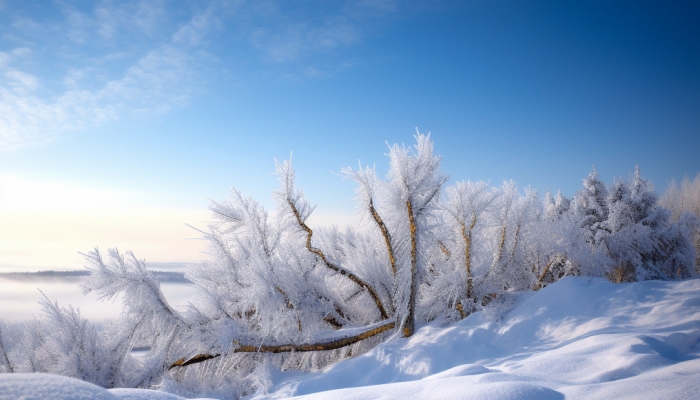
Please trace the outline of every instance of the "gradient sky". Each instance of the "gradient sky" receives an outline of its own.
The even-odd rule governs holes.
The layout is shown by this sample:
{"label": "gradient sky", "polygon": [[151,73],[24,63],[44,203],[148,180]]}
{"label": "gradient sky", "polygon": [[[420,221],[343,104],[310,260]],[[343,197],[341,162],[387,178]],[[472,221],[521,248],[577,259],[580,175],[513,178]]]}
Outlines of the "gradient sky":
{"label": "gradient sky", "polygon": [[199,236],[183,223],[205,226],[207,198],[224,199],[232,186],[272,207],[270,191],[276,187],[273,159],[293,157],[298,184],[317,205],[314,224],[356,222],[353,184],[333,174],[345,166],[376,165],[381,175],[387,171],[386,142],[412,144],[415,131],[430,132],[450,180],[486,180],[497,186],[505,179],[514,179],[518,185],[573,195],[594,164],[605,181],[631,176],[636,164],[661,193],[672,180],[700,172],[700,9],[698,2],[592,1],[242,1],[54,1],[32,2],[0,0],[0,269],[72,269],[84,265],[78,251],[118,246],[152,262],[193,262],[202,258],[203,242],[185,239]]}

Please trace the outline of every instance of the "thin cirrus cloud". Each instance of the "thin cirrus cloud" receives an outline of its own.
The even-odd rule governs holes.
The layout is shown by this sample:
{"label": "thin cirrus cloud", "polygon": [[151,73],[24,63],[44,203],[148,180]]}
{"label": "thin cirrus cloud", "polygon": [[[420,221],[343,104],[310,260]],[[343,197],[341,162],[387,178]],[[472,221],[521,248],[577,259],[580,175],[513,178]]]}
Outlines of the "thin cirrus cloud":
{"label": "thin cirrus cloud", "polygon": [[[6,52],[0,52],[0,150],[6,151],[49,141],[57,134],[65,131],[79,129],[112,121],[125,114],[163,113],[187,103],[192,93],[197,61],[202,56],[195,56],[190,48],[174,35],[168,41],[153,44],[152,48],[142,50],[136,59],[115,71],[108,68],[120,55],[109,48],[86,55],[59,46],[54,54],[41,53],[29,47],[16,48]],[[86,31],[95,30],[98,38],[113,35],[115,31],[106,23],[99,23],[85,16],[77,17],[75,10],[64,14],[66,28],[62,31],[55,26],[44,26],[37,28],[38,22],[22,22],[17,30],[20,34],[27,26],[46,32],[57,32],[77,47],[88,47]],[[35,66],[48,58],[49,62],[64,70],[60,85],[56,85],[56,77],[39,75],[42,71]],[[197,20],[196,16],[175,33],[192,26]],[[99,15],[110,14],[103,10],[96,10],[97,20],[105,19]],[[65,59],[77,59],[77,65],[66,64]],[[46,47],[47,43],[37,43],[32,47],[41,48]],[[40,70],[34,74],[22,68]],[[30,42],[35,38],[29,37],[25,40]],[[108,75],[118,75],[110,79]]]}
{"label": "thin cirrus cloud", "polygon": [[[316,8],[313,4],[300,7],[279,1],[255,2],[214,1],[194,4],[188,8],[157,1],[136,1],[120,3],[101,2],[87,10],[71,3],[56,3],[44,14],[39,15],[5,3],[5,23],[0,19],[0,35],[8,47],[0,48],[0,151],[10,151],[27,146],[49,142],[64,132],[102,125],[129,115],[163,114],[190,103],[191,99],[205,91],[206,82],[217,79],[214,65],[235,64],[236,57],[243,56],[253,60],[256,69],[274,68],[295,61],[294,69],[307,78],[327,75],[314,62],[314,56],[357,44],[374,22],[398,9],[395,3],[352,1],[329,6],[321,1],[316,12],[306,12]],[[298,78],[298,73],[283,71],[282,76]],[[341,59],[337,65],[347,65]]]}
{"label": "thin cirrus cloud", "polygon": [[305,23],[288,24],[277,29],[263,28],[258,29],[251,34],[251,40],[255,47],[263,52],[265,59],[274,62],[283,62],[297,59],[306,52],[329,50],[340,46],[354,44],[358,39],[357,27],[343,18],[336,18],[325,21],[321,27],[311,27]]}
{"label": "thin cirrus cloud", "polygon": [[[76,87],[68,89],[56,96],[45,97],[35,93],[41,85],[41,79],[31,74],[9,67],[4,67],[0,90],[0,150],[11,150],[28,145],[43,143],[62,131],[77,129],[114,120],[124,113],[165,112],[173,107],[188,103],[189,95],[186,85],[182,85],[190,73],[189,56],[178,47],[165,45],[150,52],[126,70],[122,79],[109,81],[100,88],[93,90]],[[64,79],[69,86],[77,86],[75,76],[82,75],[80,71],[70,71]]]}

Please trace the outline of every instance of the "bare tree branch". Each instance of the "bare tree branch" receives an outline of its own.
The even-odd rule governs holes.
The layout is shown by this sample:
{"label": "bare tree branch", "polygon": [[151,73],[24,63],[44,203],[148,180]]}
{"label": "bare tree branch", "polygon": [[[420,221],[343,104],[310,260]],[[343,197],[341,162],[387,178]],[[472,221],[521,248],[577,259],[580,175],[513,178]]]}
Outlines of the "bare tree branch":
{"label": "bare tree branch", "polygon": [[383,320],[389,319],[389,317],[379,297],[374,289],[355,274],[342,267],[335,265],[329,261],[321,250],[312,246],[311,242],[313,231],[303,221],[299,212],[291,200],[287,197],[287,202],[291,209],[299,225],[307,234],[306,248],[311,252],[318,256],[328,268],[346,277],[360,286],[366,289],[375,303],[380,313]]}

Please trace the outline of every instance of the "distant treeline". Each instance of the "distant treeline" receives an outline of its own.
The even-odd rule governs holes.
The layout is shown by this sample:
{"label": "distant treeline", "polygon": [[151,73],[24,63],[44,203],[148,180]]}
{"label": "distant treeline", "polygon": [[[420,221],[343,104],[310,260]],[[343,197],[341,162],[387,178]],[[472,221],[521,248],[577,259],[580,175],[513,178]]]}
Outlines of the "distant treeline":
{"label": "distant treeline", "polygon": [[[48,270],[47,271],[27,272],[0,272],[0,278],[15,280],[27,281],[45,278],[68,280],[85,277],[90,275],[92,271],[86,270],[60,271]],[[171,283],[192,284],[193,282],[184,277],[184,272],[158,271],[148,271],[161,283]]]}

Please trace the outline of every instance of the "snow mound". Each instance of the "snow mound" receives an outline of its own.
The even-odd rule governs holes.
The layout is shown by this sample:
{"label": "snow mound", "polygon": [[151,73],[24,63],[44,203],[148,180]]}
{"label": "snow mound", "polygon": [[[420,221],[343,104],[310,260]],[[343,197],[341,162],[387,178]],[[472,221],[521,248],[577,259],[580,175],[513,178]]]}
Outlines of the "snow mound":
{"label": "snow mound", "polygon": [[604,280],[569,277],[529,296],[499,321],[490,320],[482,313],[477,313],[452,326],[442,327],[435,323],[424,326],[409,339],[395,338],[380,345],[363,356],[342,362],[319,373],[271,372],[274,386],[267,398],[289,397],[354,399],[358,398],[509,398],[700,398],[700,279],[670,282],[650,281],[616,285]]}
{"label": "snow mound", "polygon": [[42,400],[46,399],[59,400],[178,400],[185,400],[182,397],[160,391],[141,389],[113,389],[107,390],[103,388],[77,379],[55,375],[38,373],[2,373],[0,377],[0,400]]}
{"label": "snow mound", "polygon": [[561,393],[539,385],[517,382],[487,383],[471,387],[470,382],[457,378],[451,378],[436,384],[427,384],[422,381],[372,386],[350,389],[346,389],[317,393],[296,398],[301,399],[316,399],[320,400],[331,399],[363,400],[370,399],[461,399],[466,398],[496,400],[528,400],[532,399],[549,400],[565,399]]}
{"label": "snow mound", "polygon": [[122,400],[184,400],[184,398],[176,395],[160,391],[144,389],[110,389],[109,392]]}
{"label": "snow mound", "polygon": [[29,400],[41,400],[45,399],[62,400],[92,400],[96,399],[113,400],[119,399],[101,387],[76,379],[47,374],[41,374],[21,373],[13,374],[5,373],[0,375],[0,400],[14,400],[18,399]]}

